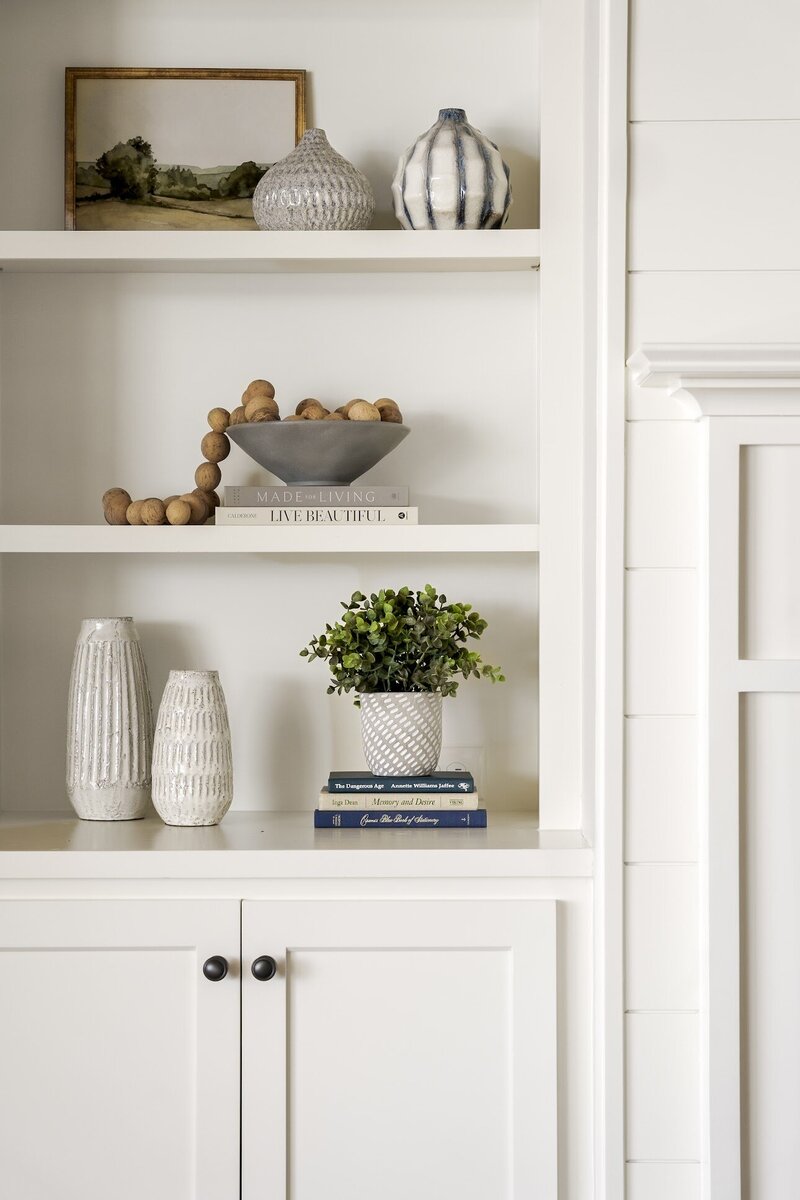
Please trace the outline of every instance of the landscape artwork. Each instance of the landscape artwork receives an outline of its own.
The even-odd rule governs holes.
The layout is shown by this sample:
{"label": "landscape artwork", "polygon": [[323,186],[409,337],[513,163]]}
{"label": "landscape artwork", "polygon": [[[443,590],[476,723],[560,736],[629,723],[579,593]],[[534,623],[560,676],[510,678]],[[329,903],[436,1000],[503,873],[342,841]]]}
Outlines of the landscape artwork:
{"label": "landscape artwork", "polygon": [[68,68],[66,76],[66,228],[81,230],[253,230],[252,193],[266,170],[290,152],[304,133],[304,71],[104,68]]}

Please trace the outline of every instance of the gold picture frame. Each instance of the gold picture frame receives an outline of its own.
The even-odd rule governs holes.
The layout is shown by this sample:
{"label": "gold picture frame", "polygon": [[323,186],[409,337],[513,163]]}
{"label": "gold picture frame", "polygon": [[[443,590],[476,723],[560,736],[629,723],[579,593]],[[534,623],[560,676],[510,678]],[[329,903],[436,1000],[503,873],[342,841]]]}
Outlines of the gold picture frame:
{"label": "gold picture frame", "polygon": [[[305,133],[305,70],[211,68],[67,68],[65,72],[65,228],[137,229],[142,228],[256,228],[246,205],[257,175],[292,149]],[[263,89],[263,99],[250,88],[241,92],[231,84],[281,84],[281,88]],[[193,82],[193,90],[164,87],[159,93],[141,84],[171,84],[178,81]],[[197,84],[227,84],[210,92]],[[125,82],[140,84],[134,90],[114,87]],[[202,157],[205,138],[208,161],[192,161]],[[230,153],[223,154],[228,130]],[[265,100],[272,91],[271,108]],[[241,157],[252,144],[252,154]],[[160,159],[158,137],[163,143]]]}

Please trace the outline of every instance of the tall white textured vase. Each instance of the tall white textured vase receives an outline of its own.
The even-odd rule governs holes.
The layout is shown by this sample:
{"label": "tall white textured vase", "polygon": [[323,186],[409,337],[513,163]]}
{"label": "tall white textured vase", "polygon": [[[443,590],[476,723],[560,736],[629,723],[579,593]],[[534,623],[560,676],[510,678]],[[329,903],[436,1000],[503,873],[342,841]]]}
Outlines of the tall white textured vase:
{"label": "tall white textured vase", "polygon": [[153,802],[161,818],[169,825],[188,826],[205,826],[217,824],[229,809],[233,798],[233,780],[231,738],[225,697],[216,671],[171,670],[162,699],[156,726],[153,759]]}
{"label": "tall white textured vase", "polygon": [[150,799],[153,721],[147,673],[137,631],[131,617],[83,619],[75,650],[69,689],[66,784],[68,797],[79,817],[88,820],[128,820],[144,817]]}

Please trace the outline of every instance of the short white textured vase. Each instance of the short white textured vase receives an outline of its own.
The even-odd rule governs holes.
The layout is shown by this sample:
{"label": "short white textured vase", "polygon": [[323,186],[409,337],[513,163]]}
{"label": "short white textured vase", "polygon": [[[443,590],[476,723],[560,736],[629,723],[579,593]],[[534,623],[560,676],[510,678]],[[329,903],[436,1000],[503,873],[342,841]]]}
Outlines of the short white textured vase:
{"label": "short white textured vase", "polygon": [[166,824],[180,826],[205,826],[217,824],[229,809],[233,798],[233,781],[231,739],[225,697],[216,671],[171,670],[159,709],[154,740],[152,798],[158,813]]}
{"label": "short white textured vase", "polygon": [[436,770],[441,753],[442,733],[442,693],[387,693],[364,693],[360,697],[362,741],[369,770],[376,775],[427,775]]}
{"label": "short white textured vase", "polygon": [[153,730],[152,708],[146,668],[134,622],[130,617],[83,619],[75,650],[69,689],[66,784],[68,797],[79,817],[88,820],[129,820],[144,817],[150,797]]}

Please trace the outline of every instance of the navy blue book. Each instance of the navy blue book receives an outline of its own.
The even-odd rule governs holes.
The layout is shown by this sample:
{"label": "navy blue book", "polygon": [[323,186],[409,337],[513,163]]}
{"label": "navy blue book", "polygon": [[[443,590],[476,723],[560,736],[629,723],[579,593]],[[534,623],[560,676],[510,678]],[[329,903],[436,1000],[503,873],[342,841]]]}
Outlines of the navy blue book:
{"label": "navy blue book", "polygon": [[432,792],[461,792],[470,793],[475,791],[475,783],[472,774],[467,771],[440,771],[424,776],[377,776],[367,771],[331,772],[328,781],[328,793],[342,792],[353,793],[363,792],[368,793],[388,792],[409,793]]}
{"label": "navy blue book", "polygon": [[314,827],[318,829],[325,828],[361,828],[392,829],[412,828],[425,829],[456,828],[487,828],[487,809],[466,810],[447,810],[415,812],[408,811],[358,810],[351,809],[339,810],[325,810],[315,809],[314,814]]}

